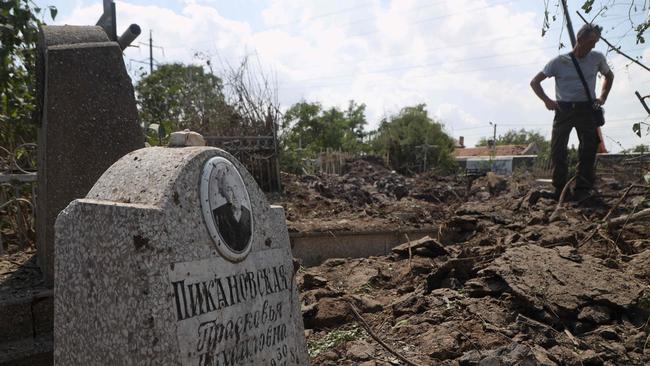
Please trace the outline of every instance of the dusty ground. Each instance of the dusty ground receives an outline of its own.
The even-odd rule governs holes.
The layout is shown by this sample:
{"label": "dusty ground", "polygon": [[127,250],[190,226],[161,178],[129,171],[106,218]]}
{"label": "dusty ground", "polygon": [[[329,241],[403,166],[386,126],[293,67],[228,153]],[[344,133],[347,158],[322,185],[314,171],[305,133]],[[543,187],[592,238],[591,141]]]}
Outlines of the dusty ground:
{"label": "dusty ground", "polygon": [[[439,177],[434,174],[406,178],[387,169],[375,158],[352,161],[345,175],[283,176],[286,194],[271,196],[271,202],[284,205],[290,231],[359,230],[440,227],[426,239],[403,244],[389,256],[360,259],[331,259],[320,266],[300,269],[298,275],[307,338],[314,365],[391,365],[406,364],[433,365],[650,365],[650,227],[648,218],[613,224],[617,218],[649,208],[648,189],[637,179],[641,175],[616,167],[604,171],[598,184],[601,202],[567,203],[557,212],[555,202],[540,195],[540,188],[531,176],[522,173],[506,179],[479,177],[470,184],[466,176]],[[42,285],[32,249],[18,252],[15,248],[0,258],[0,295],[23,296]],[[620,204],[616,204],[633,182],[642,186],[629,190]],[[555,211],[558,221],[549,221]]]}
{"label": "dusty ground", "polygon": [[[506,180],[481,178],[474,181],[469,192],[465,178],[438,178],[434,176],[407,178],[392,174],[375,161],[355,161],[348,174],[341,176],[286,177],[287,195],[280,202],[285,205],[291,230],[312,231],[334,228],[350,230],[367,229],[370,223],[380,226],[440,226],[440,230],[428,238],[398,247],[391,256],[360,259],[332,259],[317,267],[301,268],[298,274],[306,332],[314,365],[378,365],[407,364],[400,357],[419,365],[650,365],[650,219],[630,220],[622,225],[603,221],[643,210],[649,207],[647,187],[632,188],[617,208],[616,203],[631,183],[630,177],[607,177],[599,182],[601,193],[599,200],[565,204],[553,223],[548,220],[556,210],[556,202],[542,197],[531,176],[515,176]],[[365,321],[375,338],[362,326]],[[377,339],[395,351],[390,353]]]}
{"label": "dusty ground", "polygon": [[0,302],[7,300],[24,297],[28,297],[45,289],[40,270],[36,261],[36,251],[34,247],[30,246],[24,250],[19,250],[19,248],[12,248],[12,253],[0,256]]}

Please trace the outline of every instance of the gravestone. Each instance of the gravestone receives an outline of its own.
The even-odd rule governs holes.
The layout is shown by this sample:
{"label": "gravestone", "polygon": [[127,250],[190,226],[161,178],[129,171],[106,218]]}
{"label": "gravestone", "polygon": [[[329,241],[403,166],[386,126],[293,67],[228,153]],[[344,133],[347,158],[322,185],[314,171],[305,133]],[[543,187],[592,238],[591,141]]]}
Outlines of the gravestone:
{"label": "gravestone", "polygon": [[308,359],[287,229],[282,208],[269,205],[263,193],[243,166],[224,150],[208,147],[187,147],[183,148],[145,148],[127,154],[104,173],[85,198],[73,201],[57,218],[56,229],[54,356],[56,365],[110,364],[115,365],[306,365]]}
{"label": "gravestone", "polygon": [[53,282],[54,224],[57,216],[72,200],[84,197],[103,172],[112,164],[128,152],[144,147],[144,138],[137,120],[137,111],[131,80],[126,71],[120,46],[117,42],[111,42],[102,28],[93,26],[42,26],[37,47],[38,105],[36,116],[40,123],[38,134],[38,148],[37,221],[36,228],[39,265],[50,287]]}

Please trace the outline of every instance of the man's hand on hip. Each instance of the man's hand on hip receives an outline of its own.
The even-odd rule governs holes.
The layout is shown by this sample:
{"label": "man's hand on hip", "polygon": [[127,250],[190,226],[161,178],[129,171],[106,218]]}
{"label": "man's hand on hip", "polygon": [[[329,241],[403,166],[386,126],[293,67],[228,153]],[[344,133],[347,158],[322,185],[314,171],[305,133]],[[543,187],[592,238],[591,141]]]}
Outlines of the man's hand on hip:
{"label": "man's hand on hip", "polygon": [[545,105],[548,110],[552,110],[552,111],[560,109],[558,103],[554,100],[549,99],[546,101],[544,101]]}

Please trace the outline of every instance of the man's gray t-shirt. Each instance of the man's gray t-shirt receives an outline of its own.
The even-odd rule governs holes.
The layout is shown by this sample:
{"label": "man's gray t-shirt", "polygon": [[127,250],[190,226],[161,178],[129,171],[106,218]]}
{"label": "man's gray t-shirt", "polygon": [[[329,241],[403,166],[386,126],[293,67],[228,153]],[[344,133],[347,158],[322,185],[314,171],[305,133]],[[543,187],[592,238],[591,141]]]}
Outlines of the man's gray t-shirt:
{"label": "man's gray t-shirt", "polygon": [[[556,100],[566,102],[575,102],[588,101],[583,85],[572,61],[569,53],[557,56],[546,65],[542,71],[547,77],[555,77],[555,82]],[[596,51],[591,51],[585,57],[577,59],[590,91],[592,99],[595,99],[595,88],[597,71],[604,75],[610,71],[610,69],[604,55]]]}

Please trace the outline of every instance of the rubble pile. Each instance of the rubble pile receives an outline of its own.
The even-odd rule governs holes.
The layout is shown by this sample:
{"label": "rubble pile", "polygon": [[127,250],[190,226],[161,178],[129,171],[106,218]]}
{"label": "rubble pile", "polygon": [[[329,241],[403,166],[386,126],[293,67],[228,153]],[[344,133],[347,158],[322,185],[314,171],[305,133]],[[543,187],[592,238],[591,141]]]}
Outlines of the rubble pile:
{"label": "rubble pile", "polygon": [[[643,185],[627,190],[631,182],[618,181],[600,182],[601,199],[595,202],[565,203],[557,221],[549,221],[558,203],[545,197],[531,177],[519,176],[501,180],[486,176],[478,179],[468,188],[461,178],[401,177],[409,193],[400,199],[378,190],[375,184],[381,180],[371,178],[377,170],[367,168],[360,177],[351,173],[340,177],[317,176],[316,180],[331,188],[354,184],[373,198],[355,213],[369,220],[380,220],[382,216],[369,214],[385,208],[388,216],[405,202],[425,207],[428,212],[418,217],[417,224],[436,226],[428,237],[401,244],[388,256],[353,259],[330,259],[316,267],[301,267],[297,275],[307,336],[314,365],[405,365],[404,359],[418,365],[650,365],[650,227],[648,218],[631,219],[623,225],[607,225],[620,217],[650,208],[648,188]],[[300,181],[289,189],[300,188],[311,197],[306,206],[328,202],[353,211],[357,206],[338,197],[315,200],[321,194]],[[440,203],[415,197],[428,190]],[[293,225],[300,226],[299,217],[294,210]],[[297,202],[293,201],[288,206],[297,209]]]}
{"label": "rubble pile", "polygon": [[437,176],[433,174],[410,177],[406,177],[388,169],[379,158],[368,156],[348,162],[342,175],[319,173],[312,175],[297,175],[282,173],[284,195],[273,195],[269,197],[273,204],[282,205],[285,209],[289,230],[302,232],[343,230],[348,231],[365,231],[382,228],[382,229],[419,228],[428,226],[434,221],[443,217],[443,212],[449,210],[449,205],[462,203],[467,192],[467,183],[463,177]]}

